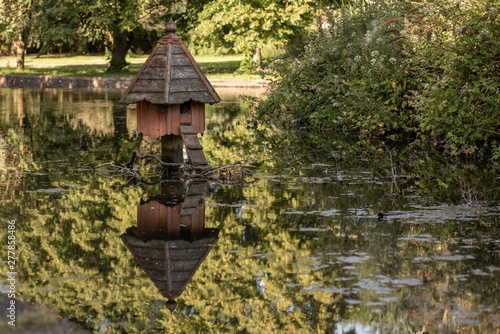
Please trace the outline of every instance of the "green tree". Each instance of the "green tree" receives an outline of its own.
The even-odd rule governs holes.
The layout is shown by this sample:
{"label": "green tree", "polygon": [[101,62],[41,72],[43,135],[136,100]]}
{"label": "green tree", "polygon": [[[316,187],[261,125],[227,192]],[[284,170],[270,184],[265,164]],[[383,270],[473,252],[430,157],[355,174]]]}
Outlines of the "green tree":
{"label": "green tree", "polygon": [[24,69],[24,60],[26,47],[32,26],[32,19],[35,8],[35,0],[0,0],[0,34],[7,43],[12,44],[13,50],[17,57],[17,69]]}
{"label": "green tree", "polygon": [[127,64],[125,59],[128,49],[127,42],[129,33],[138,26],[140,14],[140,2],[129,0],[117,0],[113,1],[93,0],[83,9],[82,16],[83,20],[82,27],[85,35],[92,41],[105,39],[111,52],[111,56],[108,71],[119,71],[125,68]]}
{"label": "green tree", "polygon": [[212,42],[221,46],[230,47],[238,52],[242,52],[247,56],[253,56],[256,67],[261,67],[261,48],[267,44],[282,45],[288,43],[302,34],[315,17],[319,6],[317,1],[308,0],[280,1],[257,0],[253,1],[221,0],[223,1],[213,1],[204,6],[203,10],[199,15],[199,24],[197,29],[198,43],[203,45]]}
{"label": "green tree", "polygon": [[191,3],[187,1],[161,0],[116,0],[112,1],[96,0],[92,0],[91,4],[85,6],[82,15],[83,20],[82,29],[85,35],[91,40],[106,40],[109,48],[111,52],[111,56],[108,71],[119,71],[125,68],[127,64],[125,60],[126,55],[130,47],[130,39],[135,34],[142,34],[146,31],[157,31],[159,36],[164,34],[165,25],[169,17],[180,18],[183,24],[187,24],[196,17],[195,13],[199,10],[206,1],[195,1]]}
{"label": "green tree", "polygon": [[82,13],[81,8],[84,8],[84,4],[80,0],[76,1],[71,1],[45,0],[41,5],[42,7],[36,18],[36,25],[32,40],[41,44],[40,54],[66,50],[71,51],[78,51],[82,44],[86,44],[88,39],[84,37],[80,34],[82,18]]}

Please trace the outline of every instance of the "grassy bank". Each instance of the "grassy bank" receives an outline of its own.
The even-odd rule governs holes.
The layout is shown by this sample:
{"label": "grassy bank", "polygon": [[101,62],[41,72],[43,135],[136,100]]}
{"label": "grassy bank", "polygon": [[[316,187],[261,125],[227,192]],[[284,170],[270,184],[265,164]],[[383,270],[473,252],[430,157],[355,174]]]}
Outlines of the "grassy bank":
{"label": "grassy bank", "polygon": [[[34,55],[28,55],[25,60],[25,69],[21,71],[16,69],[16,59],[14,56],[6,57],[0,57],[0,74],[25,74],[48,75],[73,76],[95,76],[118,77],[132,77],[136,75],[147,58],[147,55],[143,56],[135,56],[127,57],[127,62],[130,63],[128,71],[107,73],[107,56],[98,54],[96,55],[49,55],[37,57]],[[243,55],[227,55],[225,56],[196,56],[194,57],[200,67],[208,78],[247,79],[260,79],[262,75],[249,73],[237,73]]]}

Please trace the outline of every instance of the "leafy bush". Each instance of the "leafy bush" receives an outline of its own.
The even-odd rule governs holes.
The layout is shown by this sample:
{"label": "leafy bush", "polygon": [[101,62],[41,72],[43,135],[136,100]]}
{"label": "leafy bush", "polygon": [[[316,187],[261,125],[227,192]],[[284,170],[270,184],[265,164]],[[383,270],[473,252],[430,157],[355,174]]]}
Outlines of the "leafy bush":
{"label": "leafy bush", "polygon": [[422,69],[427,76],[427,84],[415,100],[421,115],[420,127],[424,136],[442,138],[453,153],[472,153],[486,143],[496,146],[499,138],[500,122],[499,112],[500,96],[499,86],[500,74],[500,5],[497,1],[481,0],[456,3],[442,3],[428,4],[425,9],[426,20],[411,27],[413,36],[421,36],[420,31],[426,32],[426,40],[414,42],[413,47],[424,56],[426,68]]}
{"label": "leafy bush", "polygon": [[444,146],[453,154],[472,153],[483,147],[490,148],[498,147],[500,123],[498,115],[499,95],[499,5],[493,0],[466,0],[458,3],[450,1],[436,3],[382,2],[353,4],[336,10],[327,10],[317,25],[318,29],[300,57],[276,61],[274,65],[276,77],[271,83],[269,97],[259,103],[258,114],[261,119],[278,123],[284,127],[308,127],[339,130],[399,139],[410,136]]}

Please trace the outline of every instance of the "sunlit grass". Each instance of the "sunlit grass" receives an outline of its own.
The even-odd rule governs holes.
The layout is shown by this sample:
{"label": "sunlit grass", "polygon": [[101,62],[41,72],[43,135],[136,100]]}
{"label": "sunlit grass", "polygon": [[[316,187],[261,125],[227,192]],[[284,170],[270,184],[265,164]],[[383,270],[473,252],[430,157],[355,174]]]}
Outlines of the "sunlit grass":
{"label": "sunlit grass", "polygon": [[[25,74],[48,75],[73,76],[96,76],[119,77],[131,77],[135,76],[148,57],[147,55],[141,56],[131,56],[126,59],[130,64],[127,71],[112,73],[107,73],[107,56],[99,54],[97,55],[49,55],[39,57],[28,55],[25,59],[25,69],[21,71],[16,69],[16,56],[0,57],[0,74]],[[241,74],[236,72],[244,55],[236,54],[237,55],[215,56],[210,55],[194,56],[194,57],[200,67],[208,78],[245,79],[258,79],[262,77],[257,74]]]}

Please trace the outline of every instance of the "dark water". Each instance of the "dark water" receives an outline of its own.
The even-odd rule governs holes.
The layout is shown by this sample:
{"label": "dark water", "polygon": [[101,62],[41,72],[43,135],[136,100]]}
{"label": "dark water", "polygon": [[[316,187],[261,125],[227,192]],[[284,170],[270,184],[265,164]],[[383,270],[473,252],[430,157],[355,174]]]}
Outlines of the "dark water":
{"label": "dark water", "polygon": [[[215,182],[204,184],[167,182],[157,186],[133,183],[125,176],[106,177],[95,172],[92,167],[111,161],[125,163],[135,148],[146,154],[158,152],[160,143],[135,136],[135,110],[116,104],[122,94],[60,91],[0,90],[0,184],[3,245],[7,245],[7,220],[16,220],[18,298],[50,307],[60,315],[92,331],[109,333],[220,332],[258,333],[279,332],[378,333],[496,333],[500,328],[499,314],[500,242],[499,170],[476,161],[454,163],[431,151],[419,152],[407,146],[396,148],[370,144],[358,138],[343,138],[331,133],[284,133],[274,129],[246,124],[250,111],[237,97],[238,92],[220,91],[223,102],[207,109],[207,130],[201,141],[211,164],[241,162],[254,165],[257,181],[246,187],[222,185]],[[159,220],[145,211],[169,210],[170,220],[191,226],[189,231],[168,227],[159,243],[170,247],[166,255],[153,256],[142,240],[122,241],[129,227],[147,234]],[[172,315],[157,286],[165,287],[164,295],[175,295],[177,305]],[[154,167],[145,168],[144,177],[153,184],[158,182]],[[6,273],[11,271],[4,260],[2,264],[2,291],[7,290]]]}

